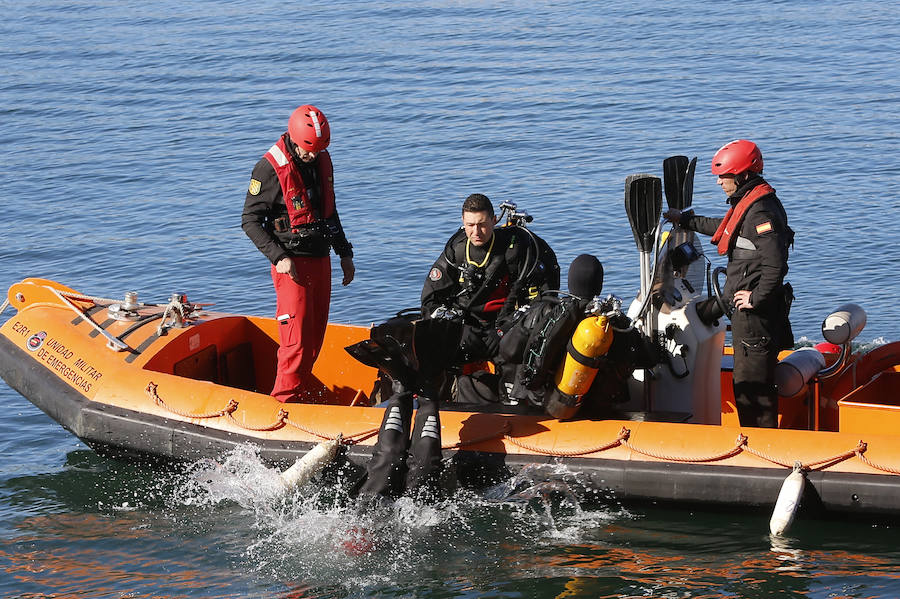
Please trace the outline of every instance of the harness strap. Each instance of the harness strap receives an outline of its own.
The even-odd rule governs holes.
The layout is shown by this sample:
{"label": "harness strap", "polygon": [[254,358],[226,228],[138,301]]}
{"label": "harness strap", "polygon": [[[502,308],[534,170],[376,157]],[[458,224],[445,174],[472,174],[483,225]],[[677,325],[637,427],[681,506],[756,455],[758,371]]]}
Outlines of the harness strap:
{"label": "harness strap", "polygon": [[603,360],[603,356],[600,356],[592,358],[584,355],[575,348],[571,338],[570,339],[567,345],[567,350],[570,356],[578,363],[590,368],[597,369],[601,366]]}
{"label": "harness strap", "polygon": [[718,254],[723,255],[728,253],[734,233],[739,230],[745,216],[751,206],[760,199],[776,192],[768,183],[761,183],[741,198],[736,205],[732,205],[711,239],[712,243],[717,245]]}

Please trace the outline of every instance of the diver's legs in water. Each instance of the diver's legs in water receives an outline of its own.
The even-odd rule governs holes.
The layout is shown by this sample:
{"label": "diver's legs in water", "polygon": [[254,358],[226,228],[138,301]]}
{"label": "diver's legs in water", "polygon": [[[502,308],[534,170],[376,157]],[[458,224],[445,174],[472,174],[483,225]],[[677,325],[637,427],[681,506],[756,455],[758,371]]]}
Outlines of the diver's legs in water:
{"label": "diver's legs in water", "polygon": [[408,460],[407,492],[414,493],[423,488],[429,489],[436,488],[437,479],[442,469],[441,458],[441,427],[438,406],[438,402],[423,396],[418,396],[418,408],[416,412],[414,429],[412,435],[410,456]]}
{"label": "diver's legs in water", "polygon": [[410,429],[413,401],[413,394],[399,385],[395,385],[393,394],[387,404],[373,454],[367,466],[367,477],[359,491],[359,495],[381,495],[393,497],[399,496],[403,492],[407,467],[407,453],[410,443]]}

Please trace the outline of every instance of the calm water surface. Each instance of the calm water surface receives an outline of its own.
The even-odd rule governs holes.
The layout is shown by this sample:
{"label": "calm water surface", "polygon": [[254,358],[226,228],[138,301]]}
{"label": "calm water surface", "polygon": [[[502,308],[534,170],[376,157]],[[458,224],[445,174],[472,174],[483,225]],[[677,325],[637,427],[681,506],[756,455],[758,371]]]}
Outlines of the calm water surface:
{"label": "calm water surface", "polygon": [[[900,209],[900,70],[896,62],[900,9],[888,2],[402,2],[338,2],[296,5],[270,2],[25,2],[7,3],[0,27],[0,185],[5,211],[0,227],[0,287],[30,276],[50,277],[89,294],[116,297],[133,288],[147,301],[160,301],[176,290],[227,311],[269,315],[275,305],[266,263],[238,226],[251,167],[283,130],[288,113],[301,102],[317,103],[331,119],[339,210],[356,252],[357,280],[334,293],[332,320],[364,325],[417,302],[422,278],[458,221],[459,202],[472,191],[516,202],[535,217],[534,229],[554,246],[563,265],[582,252],[596,253],[607,267],[606,290],[630,299],[638,286],[638,257],[623,206],[623,184],[628,173],[660,173],[662,159],[675,153],[699,157],[694,203],[699,213],[721,214],[725,204],[707,165],[716,148],[737,136],[756,140],[765,154],[767,178],[780,193],[797,235],[789,274],[798,296],[792,316],[795,333],[818,342],[822,317],[845,301],[860,303],[869,313],[864,344],[899,340],[896,230]],[[767,515],[705,514],[620,506],[613,498],[584,497],[575,487],[551,490],[526,475],[479,497],[461,494],[435,507],[399,503],[377,514],[358,514],[331,489],[272,499],[265,491],[274,477],[249,449],[175,473],[98,457],[3,384],[0,397],[0,592],[3,596],[164,597],[899,597],[900,547],[895,526],[801,521],[784,543],[774,546],[766,534]],[[355,530],[366,530],[376,550],[358,552]]]}

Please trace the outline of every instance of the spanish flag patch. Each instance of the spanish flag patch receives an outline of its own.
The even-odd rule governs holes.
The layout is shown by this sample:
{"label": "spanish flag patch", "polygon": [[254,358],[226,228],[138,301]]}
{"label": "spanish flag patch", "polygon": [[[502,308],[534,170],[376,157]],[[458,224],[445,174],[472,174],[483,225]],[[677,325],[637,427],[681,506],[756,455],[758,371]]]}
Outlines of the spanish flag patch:
{"label": "spanish flag patch", "polygon": [[768,232],[772,231],[772,226],[771,221],[767,221],[756,226],[756,231],[757,235],[761,235]]}

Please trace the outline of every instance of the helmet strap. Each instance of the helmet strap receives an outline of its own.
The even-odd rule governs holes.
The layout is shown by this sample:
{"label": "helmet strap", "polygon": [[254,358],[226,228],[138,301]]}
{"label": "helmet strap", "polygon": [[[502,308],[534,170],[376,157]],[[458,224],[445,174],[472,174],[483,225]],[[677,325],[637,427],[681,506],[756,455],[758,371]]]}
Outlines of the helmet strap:
{"label": "helmet strap", "polygon": [[298,158],[296,150],[297,144],[296,145],[291,137],[289,132],[285,132],[283,136],[285,143],[288,152],[292,158]]}

